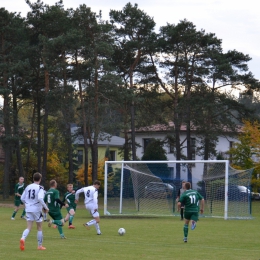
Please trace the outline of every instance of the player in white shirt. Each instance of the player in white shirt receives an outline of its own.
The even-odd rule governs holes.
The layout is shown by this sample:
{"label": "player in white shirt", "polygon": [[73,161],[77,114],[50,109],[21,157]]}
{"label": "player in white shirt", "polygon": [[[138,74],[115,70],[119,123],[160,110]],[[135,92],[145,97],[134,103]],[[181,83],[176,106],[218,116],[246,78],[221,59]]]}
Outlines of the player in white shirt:
{"label": "player in white shirt", "polygon": [[99,225],[100,219],[98,209],[98,188],[99,190],[101,184],[100,181],[95,180],[92,186],[84,187],[76,191],[75,198],[75,203],[78,203],[80,193],[84,193],[85,197],[84,203],[86,208],[90,213],[93,217],[95,219],[93,219],[88,222],[83,224],[88,230],[90,225],[95,225],[96,231],[97,231],[97,235],[101,235],[101,233]]}
{"label": "player in white shirt", "polygon": [[43,208],[47,213],[49,210],[47,206],[44,201],[44,191],[43,187],[38,184],[41,182],[42,175],[40,173],[36,172],[33,176],[34,183],[31,184],[27,186],[23,193],[21,197],[21,201],[25,204],[26,211],[27,227],[23,232],[22,236],[20,240],[20,249],[23,251],[25,248],[25,240],[29,234],[31,230],[34,220],[36,223],[38,232],[37,233],[38,246],[38,250],[45,250],[46,248],[42,246],[43,238],[42,227],[42,223],[43,219],[42,216],[42,212]]}

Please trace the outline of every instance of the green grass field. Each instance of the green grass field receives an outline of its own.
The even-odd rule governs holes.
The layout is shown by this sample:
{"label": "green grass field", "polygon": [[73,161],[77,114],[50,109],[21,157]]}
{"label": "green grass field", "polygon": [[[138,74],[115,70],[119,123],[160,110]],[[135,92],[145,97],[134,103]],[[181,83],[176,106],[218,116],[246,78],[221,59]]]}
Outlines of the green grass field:
{"label": "green grass field", "polygon": [[[57,230],[52,228],[48,228],[46,223],[44,223],[44,246],[48,249],[44,251],[37,251],[36,229],[35,224],[32,231],[27,238],[25,251],[20,251],[19,246],[19,241],[22,233],[26,226],[26,220],[20,219],[21,209],[18,213],[15,221],[10,220],[13,209],[7,205],[0,206],[1,225],[0,238],[0,260],[6,260],[20,259],[45,260],[71,259],[75,260],[90,259],[94,260],[125,259],[163,259],[200,260],[204,259],[217,260],[226,260],[230,259],[239,260],[260,260],[259,232],[260,224],[260,202],[253,202],[253,220],[228,220],[208,218],[201,218],[198,223],[197,228],[193,231],[189,230],[188,243],[183,243],[183,223],[178,217],[138,218],[134,218],[103,216],[101,210],[101,222],[100,224],[102,235],[97,237],[95,229],[92,225],[91,230],[86,230],[82,224],[91,219],[87,211],[81,205],[78,209],[74,220],[75,230],[69,230],[67,224],[64,228],[64,232],[67,237],[67,240],[61,240]],[[119,236],[117,231],[121,226],[127,230],[125,236]],[[62,211],[65,216],[65,208]]]}

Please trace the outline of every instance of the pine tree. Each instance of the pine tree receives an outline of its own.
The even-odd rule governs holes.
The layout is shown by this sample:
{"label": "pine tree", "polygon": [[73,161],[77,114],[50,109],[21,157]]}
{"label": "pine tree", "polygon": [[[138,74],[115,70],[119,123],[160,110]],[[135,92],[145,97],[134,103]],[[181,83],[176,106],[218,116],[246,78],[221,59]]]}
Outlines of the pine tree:
{"label": "pine tree", "polygon": [[151,46],[155,38],[154,28],[155,24],[154,20],[144,12],[138,8],[138,4],[132,5],[131,3],[127,3],[122,11],[110,10],[110,20],[114,27],[115,39],[115,48],[114,61],[117,67],[118,72],[126,83],[126,87],[129,87],[132,91],[130,103],[131,131],[132,159],[136,161],[135,127],[135,85],[135,76],[142,71],[141,68],[146,62],[147,55],[151,53]]}

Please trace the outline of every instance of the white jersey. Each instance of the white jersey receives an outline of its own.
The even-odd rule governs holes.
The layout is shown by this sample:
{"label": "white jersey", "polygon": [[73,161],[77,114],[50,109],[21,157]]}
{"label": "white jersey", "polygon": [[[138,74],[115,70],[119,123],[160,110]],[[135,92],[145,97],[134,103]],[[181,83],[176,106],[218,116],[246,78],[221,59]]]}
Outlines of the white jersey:
{"label": "white jersey", "polygon": [[26,212],[37,212],[42,211],[42,208],[48,209],[48,208],[43,199],[44,199],[44,191],[43,187],[38,184],[34,183],[29,185],[28,185],[24,191],[21,197],[21,201],[25,204]]}
{"label": "white jersey", "polygon": [[84,202],[86,206],[88,204],[93,204],[93,207],[96,209],[98,209],[98,190],[93,186],[89,186],[87,187],[82,188],[78,190],[77,189],[75,196],[75,200],[78,200],[79,198],[79,194],[83,192],[84,192],[85,198]]}

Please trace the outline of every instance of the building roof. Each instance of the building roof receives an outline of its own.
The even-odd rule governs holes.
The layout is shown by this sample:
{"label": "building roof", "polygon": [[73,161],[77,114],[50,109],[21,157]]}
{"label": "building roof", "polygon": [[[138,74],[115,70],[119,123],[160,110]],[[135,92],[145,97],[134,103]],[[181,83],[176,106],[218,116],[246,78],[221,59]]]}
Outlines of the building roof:
{"label": "building roof", "polygon": [[[124,145],[125,141],[125,139],[120,137],[111,135],[107,133],[101,132],[99,135],[98,142],[98,146],[112,146],[121,147]],[[72,133],[75,137],[74,144],[82,145],[84,144],[84,140],[82,135],[80,134],[78,134],[81,128],[75,125],[72,125],[71,127],[71,131]]]}
{"label": "building roof", "polygon": [[[136,128],[136,132],[165,132],[170,131],[174,129],[174,124],[171,120],[168,124],[158,124],[142,127],[141,127],[137,129]],[[186,126],[184,125],[182,125],[180,129],[181,131],[185,131],[186,130]]]}
{"label": "building roof", "polygon": [[[174,128],[174,123],[171,121],[167,123],[169,124],[158,124],[142,127],[135,129],[136,133],[149,132],[166,132],[173,131],[175,127]],[[222,127],[223,132],[229,133],[233,133],[234,131],[225,126]],[[184,124],[183,123],[180,127],[180,131],[186,131],[187,129],[186,125]],[[236,131],[234,132],[242,132],[242,127],[241,125],[237,125],[236,127]],[[193,126],[191,130],[196,131],[196,128]],[[131,133],[131,130],[130,131]]]}

